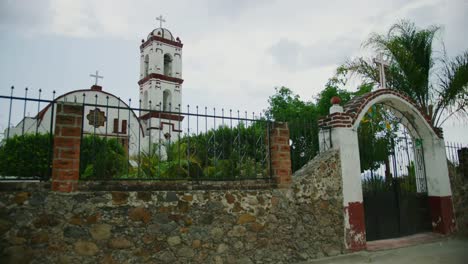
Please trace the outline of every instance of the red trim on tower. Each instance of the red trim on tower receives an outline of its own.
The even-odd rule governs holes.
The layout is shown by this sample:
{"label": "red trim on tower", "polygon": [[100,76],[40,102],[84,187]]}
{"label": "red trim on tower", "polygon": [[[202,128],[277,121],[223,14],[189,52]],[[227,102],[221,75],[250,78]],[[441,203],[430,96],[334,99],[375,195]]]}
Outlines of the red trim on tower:
{"label": "red trim on tower", "polygon": [[180,42],[169,40],[162,37],[156,36],[151,36],[147,41],[140,45],[140,49],[144,49],[147,46],[153,41],[158,41],[166,44],[175,46],[181,48],[183,47],[183,44]]}
{"label": "red trim on tower", "polygon": [[150,73],[149,75],[139,81],[138,82],[139,85],[141,85],[151,79],[158,79],[170,82],[179,83],[177,84],[182,84],[184,80],[179,78],[173,77],[168,76],[156,73]]}
{"label": "red trim on tower", "polygon": [[157,111],[152,111],[149,113],[147,113],[141,116],[140,119],[145,120],[149,119],[150,118],[158,118],[177,121],[182,121],[184,118],[184,116],[170,113]]}
{"label": "red trim on tower", "polygon": [[164,127],[162,126],[164,125],[168,125],[172,127],[171,131],[176,132],[181,132],[183,131],[179,129],[175,129],[175,124],[173,123],[165,122],[161,122],[159,127],[149,127],[148,130],[153,129],[159,130]]}

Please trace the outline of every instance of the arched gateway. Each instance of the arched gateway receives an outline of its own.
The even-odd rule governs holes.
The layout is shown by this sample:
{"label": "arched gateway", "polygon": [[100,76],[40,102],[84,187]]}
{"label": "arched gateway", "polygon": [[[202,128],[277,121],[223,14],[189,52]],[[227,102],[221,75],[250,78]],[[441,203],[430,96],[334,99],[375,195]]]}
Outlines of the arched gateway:
{"label": "arched gateway", "polygon": [[[360,152],[365,152],[366,145],[362,145],[359,150],[358,131],[361,122],[372,107],[378,106],[382,109],[392,109],[392,115],[406,128],[413,142],[417,142],[419,157],[418,161],[422,166],[415,172],[426,177],[419,180],[421,184],[418,188],[418,192],[424,193],[425,197],[423,207],[427,208],[428,222],[434,232],[446,234],[451,233],[455,227],[451,197],[451,192],[444,143],[441,131],[431,126],[428,117],[423,114],[412,100],[404,94],[392,89],[380,89],[361,96],[355,97],[342,108],[339,104],[339,100],[335,100],[334,104],[330,109],[330,114],[319,121],[319,125],[321,129],[320,142],[331,142],[327,144],[320,144],[321,152],[329,148],[338,149],[340,152],[343,188],[345,246],[351,250],[360,250],[366,247],[366,216],[363,198],[362,178],[366,176],[361,173]],[[410,217],[403,212],[399,218]],[[388,206],[382,203],[382,207]]]}

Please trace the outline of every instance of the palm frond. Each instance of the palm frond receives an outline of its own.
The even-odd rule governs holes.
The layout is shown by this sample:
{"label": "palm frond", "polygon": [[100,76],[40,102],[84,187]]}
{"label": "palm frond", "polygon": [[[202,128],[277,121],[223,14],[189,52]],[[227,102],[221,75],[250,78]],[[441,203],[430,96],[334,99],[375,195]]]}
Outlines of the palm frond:
{"label": "palm frond", "polygon": [[[434,124],[438,126],[442,125],[449,117],[457,114],[466,115],[468,114],[467,110],[468,102],[468,50],[463,54],[456,57],[451,61],[444,59],[442,72],[438,75],[439,85],[440,89],[437,90],[437,94],[438,98],[434,112]],[[450,114],[443,116],[444,112],[449,112]]]}

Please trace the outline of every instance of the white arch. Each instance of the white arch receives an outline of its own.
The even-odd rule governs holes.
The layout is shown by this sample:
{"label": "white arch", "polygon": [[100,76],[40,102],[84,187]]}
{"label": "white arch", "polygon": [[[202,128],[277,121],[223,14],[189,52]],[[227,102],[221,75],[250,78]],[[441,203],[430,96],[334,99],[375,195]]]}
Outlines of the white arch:
{"label": "white arch", "polygon": [[411,103],[405,100],[400,97],[393,94],[381,94],[365,104],[364,108],[360,111],[353,124],[352,125],[353,129],[357,129],[362,119],[369,109],[371,107],[376,104],[382,104],[395,110],[407,121],[407,126],[412,133],[418,133],[411,136],[427,137],[428,136],[439,138],[432,127],[426,120],[419,110]]}

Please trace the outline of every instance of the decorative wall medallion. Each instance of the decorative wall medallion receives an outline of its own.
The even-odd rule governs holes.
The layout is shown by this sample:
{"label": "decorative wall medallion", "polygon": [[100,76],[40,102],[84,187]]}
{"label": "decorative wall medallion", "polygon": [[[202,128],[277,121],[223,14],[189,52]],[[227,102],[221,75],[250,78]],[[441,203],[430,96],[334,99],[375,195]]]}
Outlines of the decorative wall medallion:
{"label": "decorative wall medallion", "polygon": [[104,126],[106,119],[105,113],[98,108],[93,109],[95,110],[90,110],[86,117],[89,122],[89,125],[93,126],[97,128],[103,126]]}

